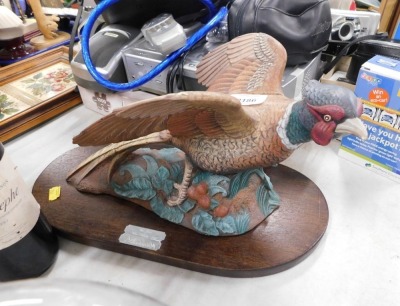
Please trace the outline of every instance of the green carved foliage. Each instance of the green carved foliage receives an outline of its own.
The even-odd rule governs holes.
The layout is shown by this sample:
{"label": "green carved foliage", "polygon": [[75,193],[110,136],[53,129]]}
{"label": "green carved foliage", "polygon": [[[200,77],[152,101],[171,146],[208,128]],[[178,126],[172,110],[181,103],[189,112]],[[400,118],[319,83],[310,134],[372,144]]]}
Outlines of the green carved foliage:
{"label": "green carved foliage", "polygon": [[248,212],[244,211],[238,214],[234,215],[228,215],[223,218],[216,218],[211,215],[207,212],[203,210],[199,210],[192,218],[192,224],[195,229],[200,233],[212,236],[218,236],[222,234],[228,235],[242,234],[248,231],[250,222],[250,216]]}
{"label": "green carved foliage", "polygon": [[[214,209],[221,205],[215,196],[219,194],[226,199],[233,200],[242,188],[247,188],[252,174],[261,177],[262,184],[258,188],[256,194],[257,203],[264,216],[268,216],[279,204],[279,198],[274,190],[269,178],[262,169],[251,169],[236,174],[232,178],[198,170],[192,181],[193,186],[205,181],[208,187],[207,195],[210,199],[210,208],[204,209],[199,206],[193,212],[191,223],[194,229],[200,233],[212,236],[241,234],[248,231],[251,217],[248,210],[242,209],[239,213],[231,214],[221,217],[214,216]],[[179,224],[183,221],[185,214],[193,209],[197,200],[187,199],[180,205],[171,207],[166,202],[174,190],[174,183],[182,182],[183,168],[182,164],[169,154],[167,149],[163,149],[163,165],[159,164],[153,156],[145,154],[141,156],[145,162],[145,167],[131,162],[121,165],[118,170],[119,175],[123,176],[128,172],[131,178],[123,184],[119,184],[114,181],[110,183],[116,194],[125,198],[149,201],[151,209],[159,216],[171,222]],[[171,149],[170,154],[176,153],[175,149]]]}
{"label": "green carved foliage", "polygon": [[195,202],[191,200],[187,200],[179,206],[171,207],[164,203],[164,199],[169,197],[172,192],[174,182],[181,178],[182,168],[178,163],[174,163],[170,170],[166,167],[158,164],[155,158],[149,155],[142,155],[147,167],[143,168],[135,164],[125,164],[119,167],[119,172],[122,177],[127,170],[132,177],[130,181],[122,185],[120,185],[115,182],[111,182],[114,192],[123,197],[131,199],[138,199],[150,201],[150,205],[153,211],[162,218],[174,223],[181,223],[186,213],[194,207]]}
{"label": "green carved foliage", "polygon": [[[257,175],[262,179],[262,184],[258,187],[256,195],[257,203],[264,216],[268,216],[274,210],[279,206],[279,197],[275,191],[269,178],[262,169],[250,169],[237,174],[230,179],[226,177],[205,172],[198,174],[192,181],[198,183],[202,181],[207,181],[209,188],[209,195],[212,196],[219,192],[230,199],[234,199],[237,194],[244,188],[248,187],[249,182],[251,175]],[[244,233],[249,230],[250,218],[250,214],[246,209],[237,214],[229,214],[222,218],[212,216],[212,210],[220,205],[217,200],[212,199],[210,209],[207,211],[200,209],[192,216],[192,224],[195,229],[201,233],[212,236],[227,235],[235,235]],[[221,186],[221,182],[228,183],[228,190]]]}

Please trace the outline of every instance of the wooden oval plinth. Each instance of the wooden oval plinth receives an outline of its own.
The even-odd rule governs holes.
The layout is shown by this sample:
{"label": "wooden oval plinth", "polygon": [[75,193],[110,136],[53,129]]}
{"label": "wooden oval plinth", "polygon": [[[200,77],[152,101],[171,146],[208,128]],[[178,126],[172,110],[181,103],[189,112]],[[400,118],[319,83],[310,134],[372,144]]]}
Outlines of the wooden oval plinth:
{"label": "wooden oval plinth", "polygon": [[[34,184],[33,193],[48,220],[60,235],[77,242],[120,253],[209,274],[232,277],[256,277],[268,275],[283,271],[304,260],[316,246],[325,232],[328,223],[329,215],[326,200],[317,186],[302,174],[282,165],[264,170],[270,177],[275,189],[281,197],[281,206],[255,229],[240,236],[224,237],[208,237],[162,219],[153,213],[131,202],[109,196],[81,193],[66,182],[67,175],[77,164],[96,150],[95,148],[76,148],[57,158],[43,171]],[[119,243],[118,239],[128,224],[166,232],[166,237],[158,251],[154,251]],[[55,186],[61,186],[61,197],[51,203],[48,199],[49,189]]]}

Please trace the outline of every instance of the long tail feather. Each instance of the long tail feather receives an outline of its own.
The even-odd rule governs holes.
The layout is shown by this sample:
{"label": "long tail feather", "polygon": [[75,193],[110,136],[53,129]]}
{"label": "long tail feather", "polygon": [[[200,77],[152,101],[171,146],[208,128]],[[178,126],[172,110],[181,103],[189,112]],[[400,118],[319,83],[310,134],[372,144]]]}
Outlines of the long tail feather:
{"label": "long tail feather", "polygon": [[127,141],[123,141],[118,143],[113,143],[97,151],[82,162],[73,170],[69,174],[67,178],[68,182],[73,177],[75,183],[79,183],[83,179],[94,169],[102,162],[108,158],[121,152],[128,149],[132,149],[142,147],[149,144],[164,143],[169,143],[172,137],[167,129],[160,132],[156,132],[139,138]]}

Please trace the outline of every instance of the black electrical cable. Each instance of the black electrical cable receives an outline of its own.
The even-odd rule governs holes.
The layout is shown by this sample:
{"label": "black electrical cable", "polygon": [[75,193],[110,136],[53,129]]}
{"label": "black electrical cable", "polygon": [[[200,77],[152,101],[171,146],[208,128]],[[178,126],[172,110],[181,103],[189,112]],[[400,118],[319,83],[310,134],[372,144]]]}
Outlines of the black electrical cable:
{"label": "black electrical cable", "polygon": [[168,93],[172,93],[175,92],[175,84],[178,68],[179,70],[179,66],[182,60],[182,56],[180,56],[172,65],[171,69],[168,74],[167,79],[168,88],[167,89]]}
{"label": "black electrical cable", "polygon": [[326,64],[319,72],[316,79],[321,79],[322,75],[328,73],[339,61],[343,56],[345,56],[352,46],[366,40],[384,40],[388,38],[388,33],[384,32],[380,33],[371,35],[367,35],[359,37],[352,41],[347,44],[332,61]]}
{"label": "black electrical cable", "polygon": [[175,63],[172,65],[171,65],[168,71],[166,82],[167,86],[167,93],[172,93],[171,88],[171,81],[173,69],[174,69]]}
{"label": "black electrical cable", "polygon": [[167,89],[167,93],[172,93],[171,87],[172,88],[171,81],[174,68],[176,64],[176,62],[174,62],[170,67],[167,74],[166,81],[167,88],[165,89]]}
{"label": "black electrical cable", "polygon": [[180,67],[180,72],[179,76],[181,81],[182,88],[185,92],[187,90],[186,87],[184,75],[184,65],[186,61],[186,59],[188,55],[191,51],[194,48],[192,47],[191,49],[186,52],[183,56],[181,60]]}

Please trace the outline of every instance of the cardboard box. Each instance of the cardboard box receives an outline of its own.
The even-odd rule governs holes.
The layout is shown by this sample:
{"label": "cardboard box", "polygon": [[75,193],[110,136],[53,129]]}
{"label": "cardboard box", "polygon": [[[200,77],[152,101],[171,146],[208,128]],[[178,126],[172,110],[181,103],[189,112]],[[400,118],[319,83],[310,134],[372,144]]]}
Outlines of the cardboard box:
{"label": "cardboard box", "polygon": [[108,115],[114,110],[121,107],[125,106],[131,103],[137,102],[142,100],[154,97],[156,95],[142,91],[132,91],[122,92],[108,93],[98,92],[78,86],[81,97],[84,105],[88,108],[103,115]]}
{"label": "cardboard box", "polygon": [[361,118],[368,131],[368,139],[363,141],[357,137],[351,135],[343,137],[339,153],[339,155],[347,159],[371,170],[386,176],[396,181],[400,182],[400,61],[382,56],[375,56],[363,65],[360,70],[357,80],[355,91],[356,96],[362,99],[364,106],[363,114]]}

